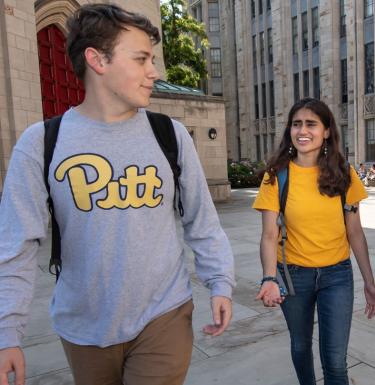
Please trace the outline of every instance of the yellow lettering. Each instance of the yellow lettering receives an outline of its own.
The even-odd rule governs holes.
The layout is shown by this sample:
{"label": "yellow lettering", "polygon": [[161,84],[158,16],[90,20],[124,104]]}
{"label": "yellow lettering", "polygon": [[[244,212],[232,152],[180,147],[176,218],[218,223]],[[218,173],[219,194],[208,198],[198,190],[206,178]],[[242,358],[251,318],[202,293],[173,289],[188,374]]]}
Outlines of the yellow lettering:
{"label": "yellow lettering", "polygon": [[[103,189],[108,184],[112,177],[112,170],[108,161],[98,155],[88,154],[82,154],[67,159],[60,164],[56,170],[55,175],[56,180],[61,182],[67,173],[76,206],[81,210],[86,211],[92,210],[92,206],[91,195]],[[98,175],[97,179],[92,182],[88,182],[86,172],[82,165],[92,166],[96,171]]]}

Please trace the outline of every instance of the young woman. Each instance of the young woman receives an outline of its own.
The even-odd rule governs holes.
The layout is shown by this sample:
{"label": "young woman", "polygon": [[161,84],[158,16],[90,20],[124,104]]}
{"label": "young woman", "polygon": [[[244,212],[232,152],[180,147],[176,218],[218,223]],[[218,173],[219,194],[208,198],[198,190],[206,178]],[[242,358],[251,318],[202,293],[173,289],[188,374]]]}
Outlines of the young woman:
{"label": "young woman", "polygon": [[[366,303],[365,312],[370,319],[375,315],[375,290],[374,279],[369,259],[367,243],[361,226],[358,208],[359,202],[368,196],[354,169],[348,165],[339,151],[339,136],[333,115],[325,103],[315,99],[307,98],[296,103],[289,112],[288,122],[279,149],[269,161],[260,190],[253,207],[261,211],[263,227],[260,249],[264,278],[257,298],[263,301],[265,306],[276,306],[280,304],[290,332],[292,360],[301,385],[316,385],[313,362],[312,340],[315,306],[318,314],[320,356],[324,374],[324,385],[348,385],[346,357],[353,309],[353,275],[350,257],[350,246],[358,263],[363,278]],[[289,185],[285,213],[287,239],[285,248],[286,260],[296,295],[281,297],[276,275],[277,266],[285,280],[285,273],[282,263],[282,249],[278,247],[279,231],[277,220],[280,208],[278,192],[277,171],[289,168]],[[350,212],[343,210],[342,196],[346,197],[346,203],[353,206]]]}

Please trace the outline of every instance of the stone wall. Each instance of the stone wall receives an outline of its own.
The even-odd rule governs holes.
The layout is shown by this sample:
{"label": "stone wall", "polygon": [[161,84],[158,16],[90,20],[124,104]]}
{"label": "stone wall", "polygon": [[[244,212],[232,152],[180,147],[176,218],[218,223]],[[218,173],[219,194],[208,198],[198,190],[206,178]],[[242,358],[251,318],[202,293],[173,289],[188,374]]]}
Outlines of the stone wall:
{"label": "stone wall", "polygon": [[[179,121],[185,125],[192,137],[206,176],[210,191],[214,201],[227,200],[230,195],[230,186],[227,176],[226,131],[225,112],[224,102],[221,98],[204,96],[200,97],[182,95],[159,93],[152,96],[150,110],[157,112],[162,112]],[[208,134],[209,128],[215,128],[217,132],[217,137],[213,140],[209,138]]]}

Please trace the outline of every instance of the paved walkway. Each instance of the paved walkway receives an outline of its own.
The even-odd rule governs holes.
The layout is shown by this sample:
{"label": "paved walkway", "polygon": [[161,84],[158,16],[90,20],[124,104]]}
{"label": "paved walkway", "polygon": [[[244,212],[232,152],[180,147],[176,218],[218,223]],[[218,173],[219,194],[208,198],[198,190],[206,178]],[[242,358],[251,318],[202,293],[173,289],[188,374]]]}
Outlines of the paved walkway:
{"label": "paved walkway", "polygon": [[[187,262],[192,272],[195,308],[193,322],[195,334],[193,357],[185,385],[299,385],[290,360],[288,332],[280,310],[265,308],[258,302],[254,300],[258,289],[257,284],[261,276],[261,268],[259,260],[259,244],[261,229],[261,219],[259,214],[250,208],[251,203],[256,195],[257,189],[233,190],[231,202],[216,205],[222,224],[230,239],[235,256],[237,285],[234,294],[234,316],[230,327],[224,335],[214,338],[204,335],[201,331],[202,326],[210,321],[209,300],[209,293],[198,281],[193,271],[193,262],[191,251]],[[39,254],[39,271],[37,288],[24,345],[27,363],[27,385],[72,385],[72,379],[58,338],[52,331],[47,308],[55,280],[47,272],[49,242],[41,246]],[[348,360],[351,385],[373,385],[375,376],[375,320],[368,321],[363,314],[364,308],[364,298],[361,279],[356,263],[354,261],[355,283],[355,302]],[[369,245],[373,265],[375,268],[375,188],[369,188],[370,197],[362,203],[361,210],[362,221]],[[319,384],[323,385],[316,336],[316,330],[314,344],[316,368]]]}

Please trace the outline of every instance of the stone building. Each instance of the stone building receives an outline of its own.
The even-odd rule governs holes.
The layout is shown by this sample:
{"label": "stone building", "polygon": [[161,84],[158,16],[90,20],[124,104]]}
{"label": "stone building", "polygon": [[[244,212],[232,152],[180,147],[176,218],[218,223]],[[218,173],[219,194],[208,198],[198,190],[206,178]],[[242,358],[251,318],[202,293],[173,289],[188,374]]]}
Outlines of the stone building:
{"label": "stone building", "polygon": [[[2,187],[12,149],[17,139],[27,126],[44,118],[63,113],[66,109],[79,103],[84,94],[83,85],[75,78],[65,52],[66,19],[82,4],[104,2],[100,0],[0,0],[0,178],[0,193]],[[231,193],[227,177],[227,166],[224,104],[221,98],[207,96],[179,87],[174,87],[160,80],[153,93],[150,109],[166,113],[184,123],[192,135],[207,178],[210,190],[215,200],[227,199]],[[113,2],[130,10],[147,15],[155,25],[160,26],[160,0],[118,0]],[[156,50],[156,64],[163,80],[165,75],[162,51],[162,45],[157,45]],[[215,138],[207,133],[213,129],[216,133]]]}
{"label": "stone building", "polygon": [[370,162],[375,160],[374,31],[374,0],[221,0],[220,4],[223,87],[226,104],[228,157],[236,160],[248,158],[255,161],[265,159],[277,144],[286,123],[288,112],[294,101],[305,96],[318,97],[326,102],[334,112],[342,136],[342,149],[349,161],[356,164],[363,161]]}

